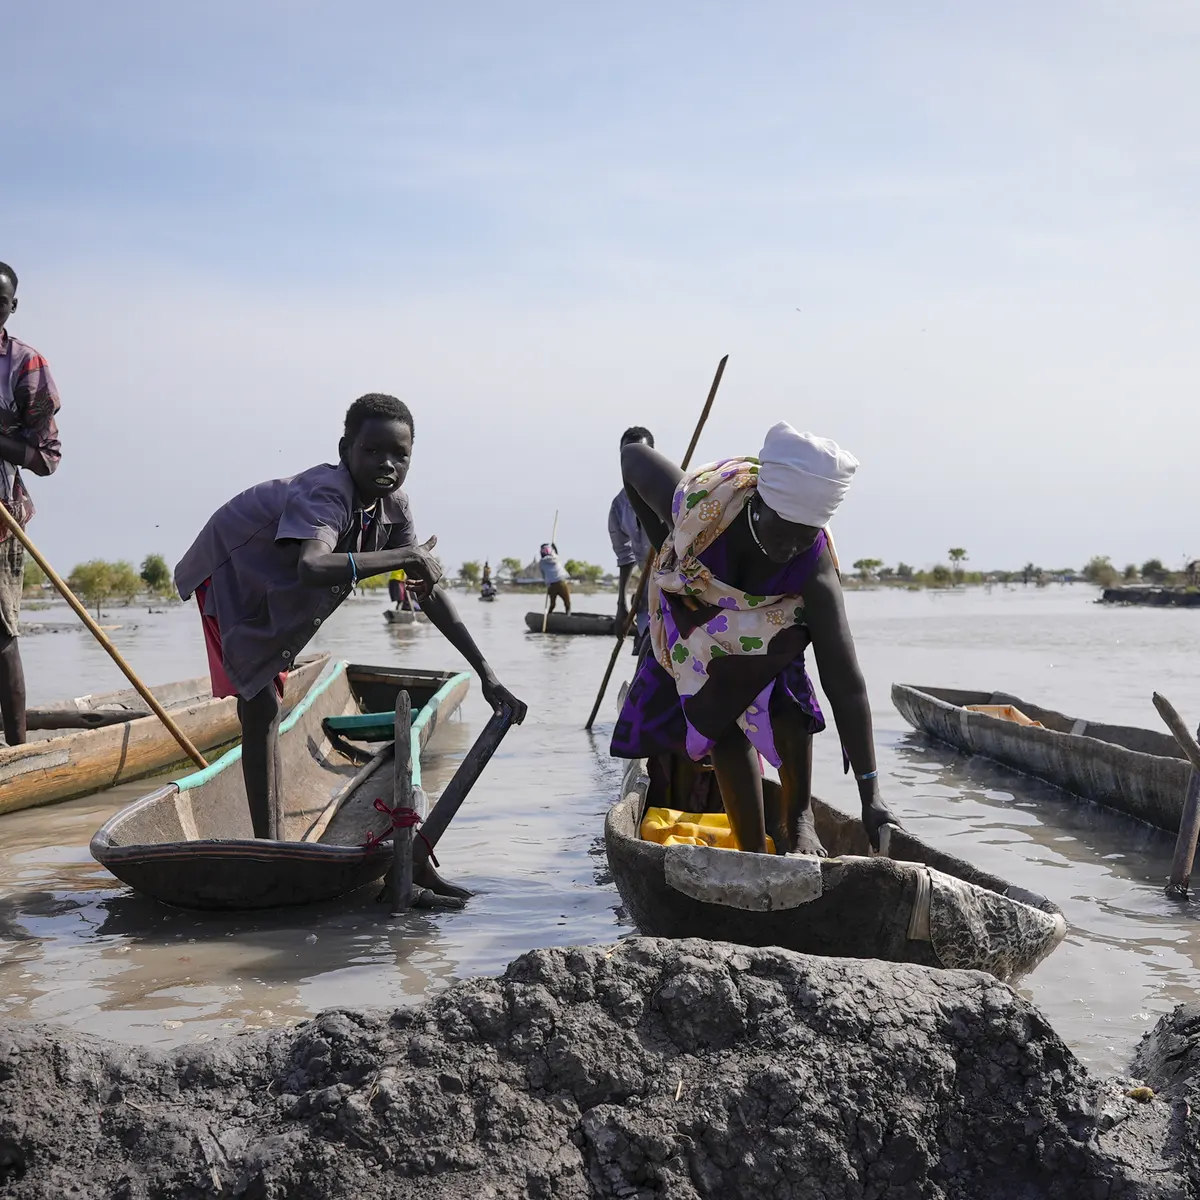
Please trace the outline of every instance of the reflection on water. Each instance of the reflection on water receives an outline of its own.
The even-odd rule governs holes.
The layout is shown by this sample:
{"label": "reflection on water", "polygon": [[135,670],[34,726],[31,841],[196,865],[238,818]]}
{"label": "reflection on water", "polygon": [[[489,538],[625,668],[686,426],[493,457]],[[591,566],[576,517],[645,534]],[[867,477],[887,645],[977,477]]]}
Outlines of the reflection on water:
{"label": "reflection on water", "polygon": [[[605,940],[626,934],[599,840],[620,767],[606,755],[614,702],[605,704],[594,736],[581,729],[612,646],[608,639],[539,637],[524,630],[525,597],[504,597],[491,605],[461,602],[500,678],[532,705],[526,725],[511,732],[439,847],[444,874],[477,892],[464,912],[390,917],[369,889],[329,905],[270,913],[202,915],[165,908],[122,889],[87,853],[88,837],[113,811],[151,786],[147,783],[0,819],[0,1014],[56,1021],[131,1041],[169,1043],[302,1018],[330,1004],[393,1005],[414,1002],[466,975],[496,970],[532,946]],[[886,796],[908,827],[922,837],[1059,903],[1072,926],[1066,942],[1023,987],[1084,1059],[1101,1068],[1119,1067],[1149,1022],[1194,991],[1200,956],[1192,910],[1162,895],[1173,839],[982,760],[965,758],[908,730],[888,700],[891,681],[1007,690],[1088,717],[1153,726],[1150,691],[1163,690],[1191,720],[1200,718],[1200,684],[1190,672],[1200,646],[1200,612],[1098,608],[1084,588],[1030,588],[948,597],[899,591],[850,594],[848,608],[871,691]],[[385,626],[380,601],[354,600],[325,628],[319,647],[356,661],[453,668],[459,658],[429,626]],[[193,612],[176,608],[162,615],[114,610],[118,644],[153,683],[200,673],[206,666]],[[24,651],[32,702],[122,686],[106,655],[81,635],[29,637]],[[463,721],[443,729],[424,760],[427,787],[440,790],[487,716],[476,688],[464,707]],[[855,803],[832,733],[818,739],[815,769],[819,794],[846,808]],[[612,596],[583,598],[584,608],[611,609]],[[627,656],[615,674],[612,694],[633,663]]]}

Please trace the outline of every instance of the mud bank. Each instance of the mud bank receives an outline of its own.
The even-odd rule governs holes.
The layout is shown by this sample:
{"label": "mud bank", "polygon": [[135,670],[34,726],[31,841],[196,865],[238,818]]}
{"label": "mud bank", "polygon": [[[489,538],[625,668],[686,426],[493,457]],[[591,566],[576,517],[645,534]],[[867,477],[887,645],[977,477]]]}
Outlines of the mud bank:
{"label": "mud bank", "polygon": [[1092,1079],[1036,1010],[990,976],[691,942],[633,939],[611,947],[534,951],[514,961],[502,977],[467,981],[420,1008],[391,1013],[330,1010],[305,1025],[155,1054],[42,1026],[0,1024],[0,1196],[22,1199],[247,1197],[256,1200],[620,1197],[864,1200],[1185,1197],[1194,1195],[1196,1118],[1189,1115],[1192,1057],[1200,1058],[1200,1007],[1163,1020],[1140,1050],[1139,1066],[1164,1092],[1144,1103],[1125,1095],[1133,1081]]}

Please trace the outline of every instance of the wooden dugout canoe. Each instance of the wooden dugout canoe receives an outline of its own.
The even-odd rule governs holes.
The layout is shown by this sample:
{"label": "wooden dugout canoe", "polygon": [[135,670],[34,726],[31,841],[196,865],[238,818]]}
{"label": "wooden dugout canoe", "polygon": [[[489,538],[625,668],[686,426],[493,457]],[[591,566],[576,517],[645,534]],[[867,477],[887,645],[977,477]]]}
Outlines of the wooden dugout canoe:
{"label": "wooden dugout canoe", "polygon": [[[254,839],[242,778],[239,746],[208,767],[151,792],[116,814],[91,838],[92,857],[135,890],[176,907],[208,909],[257,909],[330,900],[383,877],[392,859],[392,843],[366,844],[390,832],[390,817],[373,809],[376,798],[392,804],[394,763],[390,756],[362,776],[362,757],[343,752],[344,738],[390,743],[397,692],[407,688],[412,702],[412,764],[414,788],[420,785],[420,751],[460,704],[469,687],[471,674],[352,665],[333,661],[281,727],[284,782],[284,841]],[[340,792],[345,798],[322,831],[319,822]],[[307,832],[320,835],[303,841]]]}
{"label": "wooden dugout canoe", "polygon": [[[573,612],[569,614],[558,612],[549,613],[546,623],[546,632],[556,634],[573,634],[615,636],[614,617],[609,615],[586,612]],[[541,633],[543,628],[543,612],[528,612],[525,616],[525,623],[531,632]]]}
{"label": "wooden dugout canoe", "polygon": [[389,609],[384,612],[386,623],[402,625],[421,623],[429,623],[429,617],[419,610]]}
{"label": "wooden dugout canoe", "polygon": [[[664,846],[639,838],[642,814],[655,799],[644,759],[631,763],[624,779],[621,799],[609,810],[604,827],[607,856],[620,896],[641,932],[650,936],[710,938],[753,946],[774,945],[804,953],[915,963],[928,966],[985,970],[1004,980],[1027,974],[1063,940],[1066,921],[1053,903],[937,850],[902,830],[891,828],[887,856],[871,856],[861,821],[813,798],[817,831],[831,858],[761,855],[704,846]],[[764,779],[769,800],[779,785]]]}
{"label": "wooden dugout canoe", "polygon": [[[1083,798],[1127,814],[1169,832],[1177,833],[1191,768],[1172,736],[1136,727],[1109,725],[1064,715],[1009,694],[893,684],[890,696],[902,716],[915,728],[966,753],[984,756],[1012,769],[1043,780]],[[1013,706],[1045,728],[1024,725],[967,709],[968,705]]]}
{"label": "wooden dugout canoe", "polygon": [[[174,738],[156,716],[147,713],[145,703],[133,688],[65,700],[29,712],[33,739],[21,746],[0,746],[0,814],[75,798],[168,770],[187,761]],[[151,688],[152,692],[199,751],[226,746],[241,736],[235,697],[213,699],[209,677],[204,676]],[[329,659],[325,654],[301,661],[287,678],[284,699],[285,712],[302,698]]]}

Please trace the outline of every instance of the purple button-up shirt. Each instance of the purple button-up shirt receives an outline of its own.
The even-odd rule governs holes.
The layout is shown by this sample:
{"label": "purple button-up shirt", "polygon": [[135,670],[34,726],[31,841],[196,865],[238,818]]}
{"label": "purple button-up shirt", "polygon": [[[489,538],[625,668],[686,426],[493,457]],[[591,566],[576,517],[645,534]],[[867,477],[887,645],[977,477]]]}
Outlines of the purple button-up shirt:
{"label": "purple button-up shirt", "polygon": [[[55,416],[60,406],[59,396],[46,360],[32,348],[0,329],[0,432],[26,443],[24,462],[19,466],[37,475],[44,476],[54,473],[62,456]],[[0,461],[0,500],[24,528],[34,514],[34,506],[16,465]],[[6,528],[0,530],[0,542],[9,536]]]}
{"label": "purple button-up shirt", "polygon": [[301,543],[313,539],[323,542],[331,552],[364,552],[415,545],[415,533],[408,499],[400,489],[379,501],[373,516],[364,512],[345,464],[324,464],[290,478],[263,482],[234,497],[213,515],[175,569],[175,584],[185,600],[206,580],[211,580],[205,599],[205,613],[216,618],[221,633],[223,661],[229,677],[241,696],[249,698],[268,685],[278,672],[286,669],[351,590],[350,583],[315,588],[300,583],[298,566]]}

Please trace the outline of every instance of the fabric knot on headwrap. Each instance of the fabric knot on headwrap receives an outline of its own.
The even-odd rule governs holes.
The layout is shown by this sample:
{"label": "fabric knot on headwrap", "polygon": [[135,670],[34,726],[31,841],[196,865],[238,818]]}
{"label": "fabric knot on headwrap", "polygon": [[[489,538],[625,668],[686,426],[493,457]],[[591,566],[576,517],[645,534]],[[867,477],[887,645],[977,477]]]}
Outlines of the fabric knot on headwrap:
{"label": "fabric knot on headwrap", "polygon": [[856,458],[829,439],[798,431],[786,422],[779,422],[769,431],[759,457],[760,469],[757,488],[762,501],[786,521],[821,528],[829,522],[842,501],[859,463]]}

